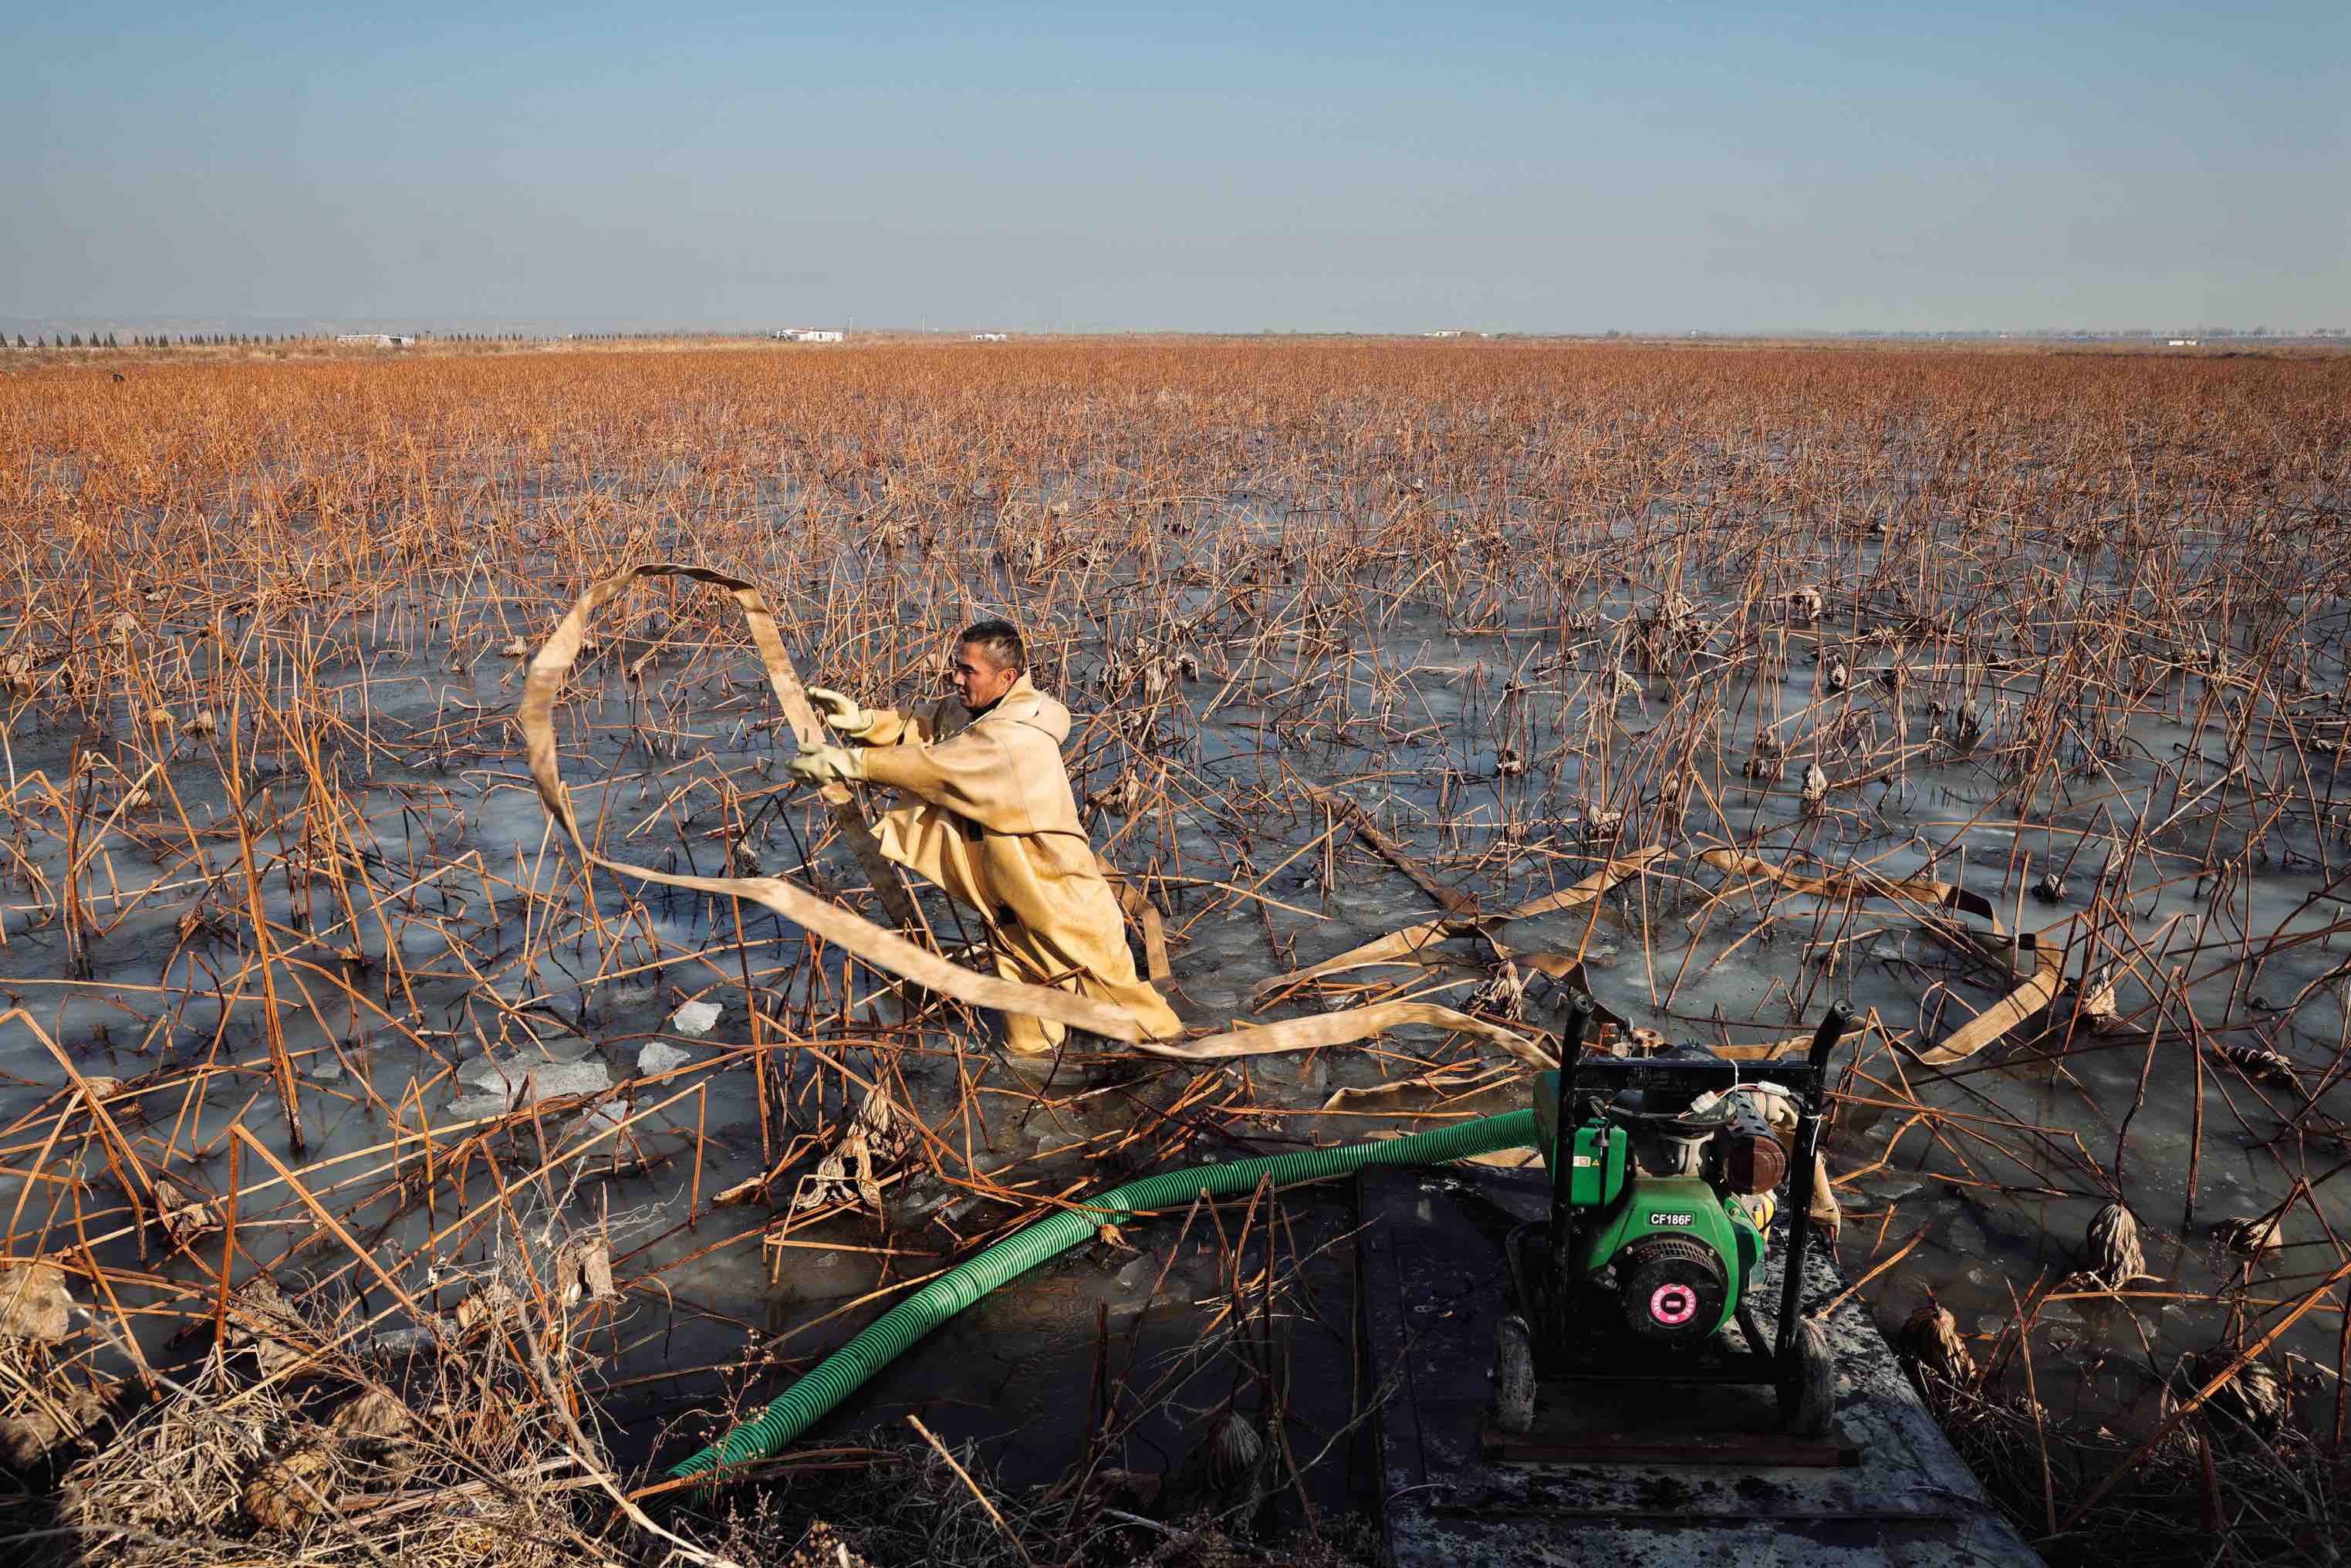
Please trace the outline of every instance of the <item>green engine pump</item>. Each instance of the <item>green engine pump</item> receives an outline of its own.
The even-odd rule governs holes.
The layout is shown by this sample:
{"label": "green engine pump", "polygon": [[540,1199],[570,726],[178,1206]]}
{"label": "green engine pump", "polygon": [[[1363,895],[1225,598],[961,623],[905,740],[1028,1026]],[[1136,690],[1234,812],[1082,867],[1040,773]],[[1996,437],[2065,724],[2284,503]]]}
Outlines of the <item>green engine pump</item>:
{"label": "green engine pump", "polygon": [[[1575,1369],[1604,1362],[1608,1378],[1651,1375],[1679,1381],[1767,1383],[1776,1387],[1789,1427],[1813,1437],[1825,1433],[1834,1394],[1834,1366],[1817,1325],[1802,1333],[1799,1308],[1828,1058],[1851,1021],[1848,1009],[1833,1004],[1803,1061],[1771,1063],[1767,1090],[1743,1064],[1700,1052],[1640,1059],[1586,1058],[1583,1048],[1593,1011],[1588,997],[1572,1002],[1558,1071],[1538,1075],[1534,1095],[1540,1143],[1552,1183],[1551,1221],[1514,1238],[1511,1270],[1523,1318],[1507,1322],[1498,1343],[1499,1386],[1511,1384],[1512,1337],[1555,1375],[1590,1375]],[[1777,1332],[1767,1340],[1752,1312],[1783,1180],[1791,1191]],[[1783,1097],[1794,1113],[1793,1148],[1785,1145],[1758,1100],[1765,1092]],[[1732,1354],[1716,1340],[1735,1323],[1746,1348]],[[1499,1401],[1501,1426],[1522,1427]]]}
{"label": "green engine pump", "polygon": [[[1671,1342],[1701,1340],[1725,1327],[1760,1274],[1785,1155],[1767,1120],[1745,1096],[1725,1095],[1701,1109],[1677,1113],[1607,1106],[1573,1128],[1565,1184],[1568,1205],[1580,1215],[1567,1271],[1588,1280],[1613,1267],[1628,1328],[1647,1338]],[[1558,1077],[1556,1072],[1541,1075],[1536,1091],[1537,1121],[1547,1152],[1558,1147]]]}

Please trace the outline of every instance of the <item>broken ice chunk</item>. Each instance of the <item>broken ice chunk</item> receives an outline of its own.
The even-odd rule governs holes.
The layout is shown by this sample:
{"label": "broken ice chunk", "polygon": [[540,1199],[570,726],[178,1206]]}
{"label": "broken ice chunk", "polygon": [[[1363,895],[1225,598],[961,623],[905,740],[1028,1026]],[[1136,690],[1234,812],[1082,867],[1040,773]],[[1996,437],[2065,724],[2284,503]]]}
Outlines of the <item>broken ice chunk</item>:
{"label": "broken ice chunk", "polygon": [[723,1005],[715,1001],[695,1000],[682,1004],[671,1017],[670,1023],[675,1031],[689,1038],[699,1038],[707,1033],[722,1016]]}

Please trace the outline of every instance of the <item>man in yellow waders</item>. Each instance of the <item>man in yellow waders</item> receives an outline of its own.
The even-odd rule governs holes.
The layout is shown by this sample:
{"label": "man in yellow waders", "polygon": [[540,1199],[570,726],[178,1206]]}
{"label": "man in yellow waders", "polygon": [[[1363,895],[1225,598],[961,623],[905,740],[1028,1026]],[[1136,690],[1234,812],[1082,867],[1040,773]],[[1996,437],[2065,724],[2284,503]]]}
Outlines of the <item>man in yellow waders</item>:
{"label": "man in yellow waders", "polygon": [[[808,695],[829,726],[858,744],[810,747],[787,766],[793,775],[810,782],[859,780],[894,787],[916,800],[883,817],[878,836],[884,857],[925,876],[986,919],[998,974],[1027,984],[1055,984],[1122,1008],[1155,1040],[1180,1036],[1182,1025],[1159,992],[1137,976],[1119,907],[1081,827],[1060,747],[1072,726],[1069,710],[1029,682],[1020,635],[1007,621],[973,624],[956,642],[948,680],[964,711],[956,715],[944,699],[925,714],[866,709],[839,692],[812,686]],[[1063,1025],[1020,1013],[1005,1015],[1005,1042],[1015,1057],[1038,1058],[1051,1052],[1064,1038]]]}

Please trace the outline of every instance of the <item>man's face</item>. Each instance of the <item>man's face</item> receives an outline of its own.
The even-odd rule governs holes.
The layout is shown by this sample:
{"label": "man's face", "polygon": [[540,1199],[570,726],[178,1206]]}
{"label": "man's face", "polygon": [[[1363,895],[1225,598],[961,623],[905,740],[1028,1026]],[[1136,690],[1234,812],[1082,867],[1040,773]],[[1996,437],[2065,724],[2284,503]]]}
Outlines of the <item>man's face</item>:
{"label": "man's face", "polygon": [[961,643],[952,652],[948,681],[966,709],[976,712],[1000,699],[1018,680],[1019,671],[996,664],[987,650],[976,643]]}

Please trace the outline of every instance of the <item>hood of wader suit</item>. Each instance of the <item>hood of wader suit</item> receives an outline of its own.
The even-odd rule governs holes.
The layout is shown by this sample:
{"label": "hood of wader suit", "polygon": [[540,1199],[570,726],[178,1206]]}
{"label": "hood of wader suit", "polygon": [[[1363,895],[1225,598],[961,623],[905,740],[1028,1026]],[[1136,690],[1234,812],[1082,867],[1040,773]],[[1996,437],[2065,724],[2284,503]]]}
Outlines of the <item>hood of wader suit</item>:
{"label": "hood of wader suit", "polygon": [[971,723],[1006,723],[1024,725],[1046,735],[1057,747],[1066,739],[1072,727],[1072,717],[1064,704],[1037,690],[1025,672],[998,701]]}

